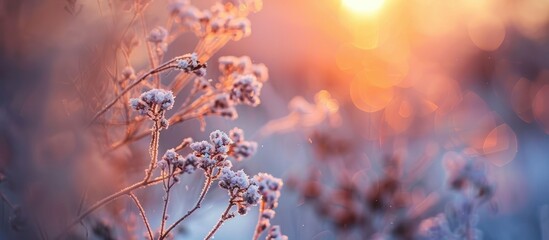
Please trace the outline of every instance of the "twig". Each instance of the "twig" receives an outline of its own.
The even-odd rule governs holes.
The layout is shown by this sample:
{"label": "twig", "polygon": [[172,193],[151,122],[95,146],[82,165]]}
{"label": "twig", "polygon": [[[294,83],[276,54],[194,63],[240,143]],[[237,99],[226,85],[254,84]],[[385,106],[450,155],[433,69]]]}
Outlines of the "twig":
{"label": "twig", "polygon": [[150,240],[154,240],[152,231],[149,223],[146,216],[144,209],[140,203],[138,199],[133,192],[130,192],[128,195],[130,196],[138,208],[142,217],[144,223],[147,229],[149,236]]}
{"label": "twig", "polygon": [[143,181],[143,182],[147,182],[150,178],[152,175],[152,173],[157,162],[158,152],[158,142],[160,134],[160,120],[155,120],[154,123],[153,130],[151,134],[152,136],[149,150],[151,159],[150,162],[149,167],[146,171],[145,177]]}
{"label": "twig", "polygon": [[137,189],[157,184],[163,181],[166,177],[170,177],[181,174],[181,171],[179,171],[169,176],[163,176],[155,178],[146,182],[145,181],[141,181],[127,187],[100,200],[94,204],[87,210],[82,213],[67,225],[66,229],[57,237],[54,239],[60,239],[65,236],[72,227],[78,223],[84,218],[99,208],[115,200],[119,197],[127,194]]}
{"label": "twig", "polygon": [[225,221],[235,216],[233,215],[235,214],[229,214],[230,209],[236,204],[233,203],[234,197],[229,201],[229,205],[228,206],[223,213],[221,217],[214,227],[205,238],[205,240],[208,240],[212,238],[215,233],[221,226]]}
{"label": "twig", "polygon": [[198,200],[197,201],[194,207],[190,210],[183,216],[174,223],[169,227],[167,229],[163,236],[162,235],[160,239],[164,239],[169,233],[171,231],[180,223],[184,220],[194,212],[201,207],[201,204],[205,197],[208,191],[211,186],[213,177],[211,175],[211,171],[207,171],[206,174],[206,180],[203,187]]}
{"label": "twig", "polygon": [[125,94],[134,87],[136,86],[150,75],[156,74],[166,70],[175,67],[171,64],[175,62],[177,58],[173,58],[175,59],[170,60],[155,68],[146,73],[119,93],[115,98],[99,111],[96,113],[88,125],[89,126],[92,124],[102,115],[109,109]]}
{"label": "twig", "polygon": [[261,200],[258,217],[258,220],[255,228],[253,238],[251,239],[255,240],[259,239],[259,237],[264,230],[265,229],[260,229],[260,224],[262,217],[263,212],[265,208],[265,202],[262,200]]}

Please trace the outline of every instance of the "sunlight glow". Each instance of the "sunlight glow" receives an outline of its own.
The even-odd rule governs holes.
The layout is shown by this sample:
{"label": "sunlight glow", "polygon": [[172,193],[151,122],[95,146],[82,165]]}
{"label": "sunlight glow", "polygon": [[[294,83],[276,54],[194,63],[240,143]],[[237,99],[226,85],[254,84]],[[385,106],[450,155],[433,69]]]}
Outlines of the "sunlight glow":
{"label": "sunlight glow", "polygon": [[381,8],[383,4],[384,0],[342,0],[343,5],[348,9],[351,11],[362,14],[371,14],[376,12],[381,9]]}

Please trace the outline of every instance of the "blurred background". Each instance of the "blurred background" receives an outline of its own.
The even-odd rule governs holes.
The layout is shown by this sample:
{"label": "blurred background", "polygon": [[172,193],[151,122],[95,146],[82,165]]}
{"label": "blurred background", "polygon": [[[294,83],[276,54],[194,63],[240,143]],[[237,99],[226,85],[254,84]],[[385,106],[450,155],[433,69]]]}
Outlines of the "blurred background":
{"label": "blurred background", "polygon": [[[185,122],[166,131],[161,142],[161,152],[188,135],[199,141],[216,129],[227,131],[235,127],[242,127],[249,139],[257,141],[260,148],[253,158],[237,165],[250,174],[268,172],[283,179],[285,183],[274,224],[281,225],[283,233],[291,239],[410,239],[410,235],[398,235],[399,227],[382,227],[368,232],[355,204],[366,204],[373,189],[382,189],[380,182],[387,174],[387,159],[398,159],[399,189],[406,193],[407,218],[389,211],[389,219],[411,221],[409,228],[418,229],[421,221],[444,211],[455,196],[448,181],[449,175],[445,162],[459,156],[481,163],[491,188],[491,198],[479,208],[474,221],[483,239],[549,239],[549,22],[549,2],[545,0],[406,0],[264,0],[262,11],[249,16],[252,26],[252,36],[230,42],[208,61],[213,67],[221,55],[250,56],[254,63],[264,63],[269,69],[269,80],[263,87],[260,106],[238,108],[239,118],[234,121],[216,117],[207,118],[205,131],[200,131],[200,121]],[[84,68],[93,73],[92,54],[109,54],[109,49],[101,48],[102,43],[109,40],[108,31],[103,30],[108,13],[98,14],[98,3],[94,1],[4,1],[0,3],[0,168],[5,181],[0,189],[15,202],[70,195],[75,200],[71,204],[78,206],[79,188],[90,187],[100,196],[129,182],[130,173],[141,173],[147,158],[147,139],[118,152],[121,160],[106,163],[86,135],[67,135],[65,129],[79,128],[78,120],[64,117],[63,112],[71,108],[70,97],[81,93],[97,100],[95,81],[102,74],[78,80],[87,83],[77,92],[69,86]],[[179,239],[201,239],[215,222],[224,207],[215,203],[227,198],[223,191],[215,191],[199,213],[185,226]],[[257,216],[255,209],[246,215],[225,223],[215,239],[246,239],[251,237]],[[186,178],[185,190],[175,194],[173,214],[177,215],[190,207],[201,186]],[[170,45],[167,55],[174,56],[193,51],[196,42],[194,35],[186,32]],[[120,200],[109,214],[101,212],[98,217],[109,223],[137,221],[123,212],[132,204]],[[155,0],[146,14],[151,26],[165,23],[168,0]],[[13,237],[9,225],[9,207],[3,202],[1,236]],[[146,53],[138,52],[132,62],[137,66],[147,66]],[[206,8],[215,2],[209,1],[192,1],[198,8]],[[159,200],[152,194],[142,200],[148,204]],[[72,3],[80,13],[73,14],[65,8]],[[207,74],[212,78],[220,75],[215,66]],[[40,204],[56,206],[59,202],[44,199]]]}

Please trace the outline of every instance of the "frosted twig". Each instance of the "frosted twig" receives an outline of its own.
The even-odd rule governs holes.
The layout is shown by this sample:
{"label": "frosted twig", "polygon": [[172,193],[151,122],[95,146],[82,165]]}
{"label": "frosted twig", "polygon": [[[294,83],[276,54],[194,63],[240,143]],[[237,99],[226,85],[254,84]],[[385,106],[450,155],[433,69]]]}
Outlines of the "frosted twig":
{"label": "frosted twig", "polygon": [[149,235],[150,240],[154,240],[151,228],[145,213],[144,209],[140,203],[137,197],[131,191],[128,195],[130,196],[138,208],[142,217],[144,223],[147,229],[147,231]]}

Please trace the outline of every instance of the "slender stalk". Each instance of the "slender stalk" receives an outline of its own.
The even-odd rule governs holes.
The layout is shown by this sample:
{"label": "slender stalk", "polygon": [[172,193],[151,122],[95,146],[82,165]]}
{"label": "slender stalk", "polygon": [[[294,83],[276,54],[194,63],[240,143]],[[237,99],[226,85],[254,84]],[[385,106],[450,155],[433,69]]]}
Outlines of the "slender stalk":
{"label": "slender stalk", "polygon": [[97,209],[115,200],[120,197],[138,189],[150,186],[155,185],[163,181],[167,177],[171,177],[182,173],[179,171],[169,176],[163,176],[152,179],[153,180],[143,181],[143,180],[127,187],[100,200],[95,203],[89,208],[78,216],[72,221],[68,224],[64,231],[57,237],[54,239],[60,239],[66,235],[71,228]]}
{"label": "slender stalk", "polygon": [[170,181],[171,181],[171,177],[167,179],[166,191],[163,208],[161,221],[160,236],[163,236],[164,232],[164,227],[166,223],[167,217],[166,217],[168,205],[169,203],[170,191],[173,185]]}
{"label": "slender stalk", "polygon": [[143,181],[146,182],[149,180],[152,175],[152,173],[157,162],[158,152],[158,147],[159,143],[158,142],[160,134],[160,120],[155,120],[154,123],[153,130],[151,134],[152,137],[149,150],[151,158],[150,162],[149,167],[146,171],[145,177]]}
{"label": "slender stalk", "polygon": [[99,111],[96,113],[88,125],[88,126],[92,124],[102,115],[116,103],[117,101],[134,87],[136,86],[148,77],[154,74],[156,74],[166,70],[175,67],[171,65],[171,64],[175,62],[176,58],[170,60],[155,68],[150,70],[131,84],[126,88],[119,93],[115,98]]}
{"label": "slender stalk", "polygon": [[234,216],[233,214],[229,214],[230,209],[235,205],[232,201],[234,199],[231,199],[228,206],[223,213],[221,217],[214,227],[205,238],[205,240],[208,240],[212,238],[213,236],[225,221],[233,217]]}
{"label": "slender stalk", "polygon": [[145,211],[138,199],[133,192],[130,192],[128,195],[131,197],[135,204],[138,208],[142,217],[142,219],[147,229],[147,231],[149,235],[150,240],[154,240],[153,235],[150,225],[146,216]]}
{"label": "slender stalk", "polygon": [[251,239],[255,240],[259,239],[259,237],[264,230],[265,229],[259,229],[261,228],[260,224],[263,212],[265,208],[265,202],[262,200],[261,199],[260,205],[258,217],[258,220],[255,228],[253,238]]}
{"label": "slender stalk", "polygon": [[208,191],[211,186],[213,178],[211,175],[211,171],[206,172],[206,174],[207,178],[205,182],[201,192],[199,198],[193,208],[186,213],[185,215],[180,218],[174,223],[169,227],[168,227],[166,231],[160,239],[164,239],[169,233],[171,231],[179,224],[188,217],[201,207],[201,204],[205,197]]}

